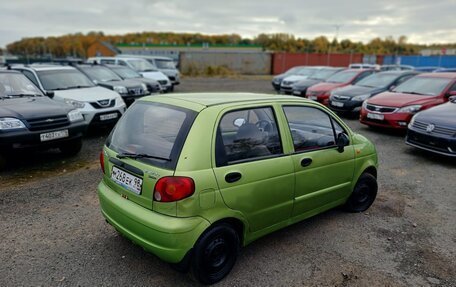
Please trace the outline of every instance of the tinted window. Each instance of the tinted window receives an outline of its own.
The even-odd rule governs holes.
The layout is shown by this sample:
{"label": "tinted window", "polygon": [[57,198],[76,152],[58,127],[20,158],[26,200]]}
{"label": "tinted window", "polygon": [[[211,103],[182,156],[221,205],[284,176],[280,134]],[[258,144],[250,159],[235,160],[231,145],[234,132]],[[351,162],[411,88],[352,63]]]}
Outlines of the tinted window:
{"label": "tinted window", "polygon": [[403,83],[394,89],[395,92],[408,93],[418,94],[428,96],[432,96],[439,95],[452,80],[452,79],[441,78],[423,77],[415,77]]}
{"label": "tinted window", "polygon": [[[295,151],[311,150],[335,146],[336,143],[335,138],[335,134],[330,116],[324,112],[316,108],[293,106],[286,106],[284,110],[288,123],[292,137]],[[337,124],[337,128],[343,133],[343,129]]]}
{"label": "tinted window", "polygon": [[217,166],[233,163],[244,160],[279,154],[282,154],[282,147],[273,111],[269,106],[264,108],[260,108],[239,110],[226,113],[222,118],[219,124],[217,133],[216,156]]}
{"label": "tinted window", "polygon": [[353,78],[360,72],[356,71],[344,71],[335,74],[327,79],[327,82],[334,83],[344,83],[348,82]]}
{"label": "tinted window", "polygon": [[37,73],[39,78],[45,90],[51,90],[66,89],[86,87],[93,87],[94,85],[90,79],[79,71],[77,70],[61,69],[63,70],[59,70],[39,71]]}
{"label": "tinted window", "polygon": [[111,135],[107,143],[108,147],[119,153],[127,153],[144,154],[170,160],[164,160],[149,158],[141,158],[140,160],[159,166],[168,167],[174,167],[176,163],[186,137],[196,115],[194,111],[163,104],[146,102],[139,102],[131,106],[116,126]]}

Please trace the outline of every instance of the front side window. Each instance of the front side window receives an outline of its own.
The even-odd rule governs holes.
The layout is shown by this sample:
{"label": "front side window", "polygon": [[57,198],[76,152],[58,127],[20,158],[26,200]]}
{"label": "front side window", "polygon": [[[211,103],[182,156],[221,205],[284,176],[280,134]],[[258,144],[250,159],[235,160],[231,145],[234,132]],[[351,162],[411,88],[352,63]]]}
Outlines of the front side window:
{"label": "front side window", "polygon": [[[336,146],[336,134],[344,131],[337,122],[333,122],[330,116],[324,112],[316,108],[299,106],[285,106],[283,109],[287,119],[293,141],[295,152],[319,149]],[[336,127],[336,131],[334,130],[334,126]]]}
{"label": "front side window", "polygon": [[264,107],[262,108],[257,108],[238,110],[229,112],[223,115],[218,127],[216,145],[216,156],[217,166],[221,166],[251,159],[281,154],[283,153],[282,145],[280,139],[274,114],[272,107]]}

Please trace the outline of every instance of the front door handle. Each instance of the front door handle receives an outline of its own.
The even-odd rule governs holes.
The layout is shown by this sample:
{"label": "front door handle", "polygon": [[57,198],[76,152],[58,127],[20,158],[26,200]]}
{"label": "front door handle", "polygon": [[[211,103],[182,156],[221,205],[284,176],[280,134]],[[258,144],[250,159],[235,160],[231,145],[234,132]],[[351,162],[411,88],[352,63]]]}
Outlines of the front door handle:
{"label": "front door handle", "polygon": [[242,174],[238,172],[230,172],[232,173],[228,173],[225,177],[225,181],[229,183],[232,183],[237,181],[241,179],[242,178]]}
{"label": "front door handle", "polygon": [[305,158],[301,160],[301,165],[302,167],[306,167],[310,165],[312,163],[312,159],[310,158]]}

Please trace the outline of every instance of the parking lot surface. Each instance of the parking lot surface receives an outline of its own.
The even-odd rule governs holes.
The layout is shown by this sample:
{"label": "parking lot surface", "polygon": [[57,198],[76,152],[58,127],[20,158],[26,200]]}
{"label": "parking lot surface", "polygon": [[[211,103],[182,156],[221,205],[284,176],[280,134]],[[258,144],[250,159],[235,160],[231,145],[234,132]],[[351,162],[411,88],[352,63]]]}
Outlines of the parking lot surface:
{"label": "parking lot surface", "polygon": [[[355,119],[344,119],[351,128],[367,137],[376,144],[379,157],[379,194],[372,207],[365,213],[351,214],[335,209],[261,238],[243,249],[233,271],[216,286],[456,286],[456,161],[416,150],[404,144],[404,135],[366,128]],[[146,286],[190,286],[196,284],[185,275],[172,270],[168,265],[121,236],[104,221],[99,209],[96,188],[101,178],[98,156],[109,130],[92,131],[85,139],[82,151],[78,156],[64,158],[56,151],[20,156],[0,176],[0,286],[123,286],[127,285]],[[269,78],[248,77],[239,79],[203,78],[185,78],[175,92],[236,91],[273,93]]]}

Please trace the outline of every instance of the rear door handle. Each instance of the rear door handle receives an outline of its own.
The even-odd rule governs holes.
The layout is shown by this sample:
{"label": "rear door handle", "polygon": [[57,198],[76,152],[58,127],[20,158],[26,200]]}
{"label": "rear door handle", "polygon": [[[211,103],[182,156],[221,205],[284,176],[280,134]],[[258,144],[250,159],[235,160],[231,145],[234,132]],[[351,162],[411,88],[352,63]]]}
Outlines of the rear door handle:
{"label": "rear door handle", "polygon": [[242,174],[238,172],[230,172],[232,173],[228,173],[225,177],[225,181],[229,183],[232,183],[237,181],[241,179],[242,178]]}
{"label": "rear door handle", "polygon": [[312,159],[310,158],[305,158],[301,160],[301,165],[302,167],[306,167],[310,165],[312,163]]}

